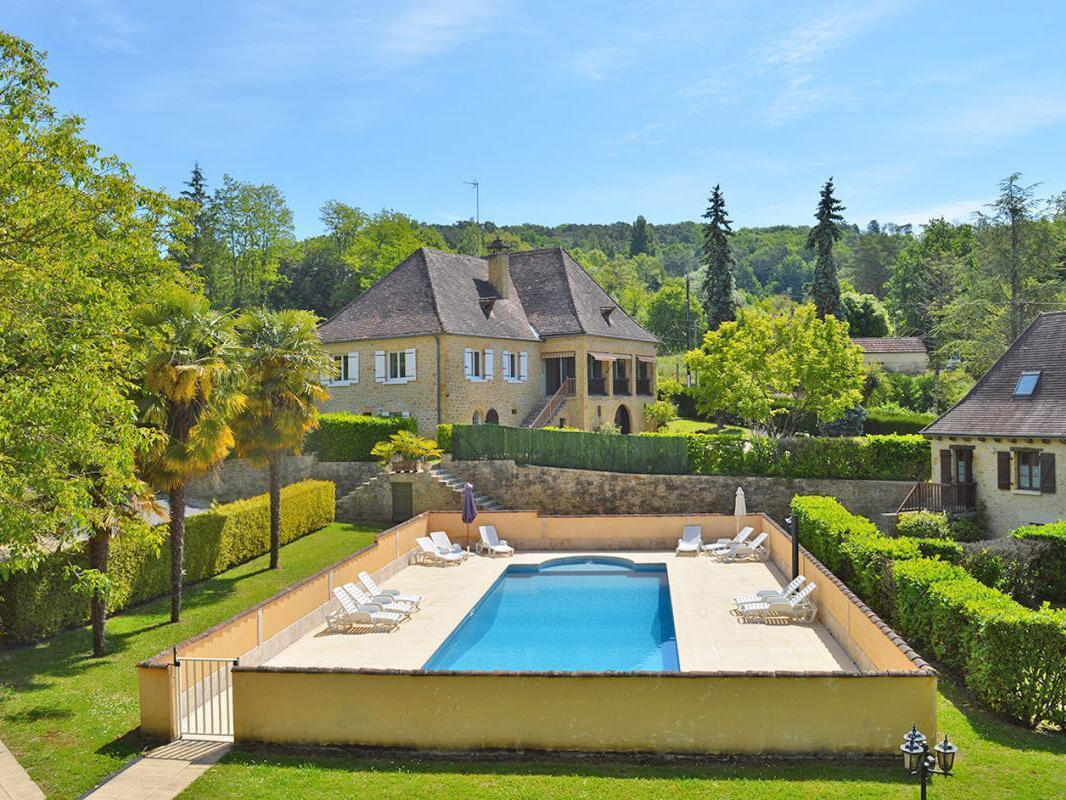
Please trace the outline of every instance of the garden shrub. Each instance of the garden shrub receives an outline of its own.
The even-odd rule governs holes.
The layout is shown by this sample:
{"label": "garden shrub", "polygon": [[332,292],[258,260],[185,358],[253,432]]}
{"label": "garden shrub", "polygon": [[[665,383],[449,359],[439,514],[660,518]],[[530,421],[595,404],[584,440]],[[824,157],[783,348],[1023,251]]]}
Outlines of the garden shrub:
{"label": "garden shrub", "polygon": [[[67,566],[88,567],[83,546],[73,551],[51,555],[36,571],[14,574],[0,585],[0,638],[9,642],[29,642],[45,637],[64,627],[86,623],[89,616],[89,598],[76,590],[66,572]],[[196,583],[269,551],[269,496],[265,494],[216,507],[185,520],[185,585]],[[109,613],[170,592],[170,552],[166,542],[156,549],[139,540],[118,537],[112,543],[108,574],[111,586],[108,598]],[[281,541],[284,545],[332,522],[335,514],[335,485],[329,481],[306,481],[282,488]],[[165,536],[165,524],[159,532]]]}
{"label": "garden shrub", "polygon": [[320,416],[319,427],[307,435],[305,451],[314,453],[320,461],[331,462],[374,461],[371,451],[376,442],[388,440],[391,435],[402,429],[417,434],[417,420],[409,417],[383,417],[345,413],[327,413]]}
{"label": "garden shrub", "polygon": [[1016,529],[1009,534],[1018,539],[1037,544],[1031,557],[1027,560],[1037,598],[1058,603],[1066,603],[1066,520],[1042,525],[1028,525]]}
{"label": "garden shrub", "polygon": [[437,425],[437,430],[436,439],[438,447],[445,453],[450,453],[452,449],[453,433],[453,425],[445,423]]}
{"label": "garden shrub", "polygon": [[933,538],[911,538],[916,543],[920,556],[931,558],[935,557],[951,563],[962,563],[964,552],[962,546],[955,542],[948,540]]}
{"label": "garden shrub", "polygon": [[998,554],[986,548],[982,548],[981,550],[970,555],[964,562],[965,569],[976,579],[987,586],[998,589],[1004,590],[1007,569],[1004,559]]}
{"label": "garden shrub", "polygon": [[958,542],[975,542],[984,540],[989,538],[986,528],[979,522],[975,519],[967,517],[953,517],[948,519],[948,524],[951,538]]}
{"label": "garden shrub", "polygon": [[898,517],[896,523],[896,530],[899,535],[912,536],[920,538],[939,539],[950,539],[949,523],[946,514],[925,511],[902,512]]}
{"label": "garden shrub", "polygon": [[864,424],[864,431],[868,434],[917,434],[936,419],[936,415],[920,413],[903,409],[897,410],[882,407],[868,409]]}

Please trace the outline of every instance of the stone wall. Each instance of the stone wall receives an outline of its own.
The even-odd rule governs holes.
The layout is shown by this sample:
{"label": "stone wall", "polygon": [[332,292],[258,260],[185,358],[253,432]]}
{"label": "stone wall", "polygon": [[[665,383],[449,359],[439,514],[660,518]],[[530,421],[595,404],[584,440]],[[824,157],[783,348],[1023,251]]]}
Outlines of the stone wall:
{"label": "stone wall", "polygon": [[[412,473],[383,473],[340,498],[337,503],[337,520],[346,522],[369,521],[402,521],[393,510],[393,483],[411,483],[412,508],[411,516],[427,511],[459,511],[462,506],[462,495],[439,481],[430,472]],[[408,515],[399,515],[406,519]]]}
{"label": "stone wall", "polygon": [[894,519],[882,516],[896,510],[913,484],[900,481],[849,480],[683,475],[647,475],[578,470],[536,466],[518,466],[512,461],[449,461],[444,466],[453,474],[474,484],[477,492],[488,496],[505,507],[556,515],[694,513],[732,513],[736,487],[744,488],[748,511],[765,512],[781,524],[787,515],[791,498],[797,494],[822,494],[837,497],[851,512],[865,516],[887,531],[894,529]]}
{"label": "stone wall", "polygon": [[[268,469],[251,466],[245,459],[232,458],[224,461],[208,474],[193,479],[188,485],[188,496],[194,504],[207,505],[211,502],[226,503],[266,493],[269,489]],[[313,455],[285,456],[282,462],[281,474],[283,486],[310,478],[333,481],[337,485],[336,497],[339,499],[366,481],[383,472],[378,462],[318,462]]]}
{"label": "stone wall", "polygon": [[372,478],[385,472],[378,462],[320,462],[316,461],[311,470],[310,477],[320,480],[328,480],[334,482],[336,486],[336,498],[341,498]]}

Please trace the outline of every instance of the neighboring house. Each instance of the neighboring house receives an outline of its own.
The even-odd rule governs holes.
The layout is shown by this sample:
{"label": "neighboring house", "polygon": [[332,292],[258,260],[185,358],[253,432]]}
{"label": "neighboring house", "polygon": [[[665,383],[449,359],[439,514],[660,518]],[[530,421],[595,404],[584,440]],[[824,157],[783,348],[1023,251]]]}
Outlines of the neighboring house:
{"label": "neighboring house", "polygon": [[416,417],[421,432],[432,436],[438,423],[494,423],[513,426],[569,426],[586,429],[614,421],[625,433],[644,430],[644,406],[655,399],[655,359],[657,339],[628,316],[569,254],[559,247],[508,253],[497,239],[487,259],[420,248],[319,328],[320,337],[337,362],[340,374],[329,382],[331,397],[324,410]]}
{"label": "neighboring house", "polygon": [[937,510],[967,511],[979,505],[986,510],[990,526],[997,535],[1028,523],[1044,523],[1066,518],[1066,491],[1059,492],[1056,470],[1057,456],[1066,456],[1066,311],[1041,314],[962,400],[922,431],[932,442],[932,484],[920,484],[912,494],[912,505]]}
{"label": "neighboring house", "polygon": [[928,355],[922,340],[916,337],[901,337],[871,338],[857,337],[851,339],[852,343],[862,348],[864,364],[878,364],[887,371],[915,374],[926,372],[928,366]]}

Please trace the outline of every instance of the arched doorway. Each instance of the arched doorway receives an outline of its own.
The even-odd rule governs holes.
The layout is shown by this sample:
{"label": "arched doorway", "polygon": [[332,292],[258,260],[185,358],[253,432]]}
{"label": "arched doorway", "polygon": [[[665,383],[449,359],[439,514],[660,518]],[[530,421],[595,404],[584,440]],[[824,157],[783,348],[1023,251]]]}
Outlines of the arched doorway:
{"label": "arched doorway", "polygon": [[482,424],[482,416],[480,411],[475,411],[472,418],[472,422],[474,425],[478,425]]}
{"label": "arched doorway", "polygon": [[499,419],[498,412],[494,409],[489,409],[485,417],[485,424],[499,424]]}
{"label": "arched doorway", "polygon": [[619,429],[622,434],[630,434],[632,431],[630,413],[625,405],[620,405],[617,409],[614,419],[614,423]]}

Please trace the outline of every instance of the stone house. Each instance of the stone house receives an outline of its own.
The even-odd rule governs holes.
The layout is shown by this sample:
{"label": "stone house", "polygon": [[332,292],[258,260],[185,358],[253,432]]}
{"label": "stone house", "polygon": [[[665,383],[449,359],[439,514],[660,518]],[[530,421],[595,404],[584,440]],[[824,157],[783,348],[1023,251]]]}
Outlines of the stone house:
{"label": "stone house", "polygon": [[1066,518],[1066,492],[1057,492],[1056,456],[1066,456],[1066,311],[1041,314],[1020,336],[962,400],[922,431],[932,443],[932,483],[916,486],[916,492],[929,494],[924,503],[911,503],[934,510],[967,511],[982,506],[994,533],[1003,534],[1023,524],[1044,523]]}
{"label": "stone house", "polygon": [[644,431],[644,407],[656,398],[655,362],[657,339],[627,315],[563,248],[536,249],[509,254],[498,240],[487,259],[424,248],[415,251],[382,279],[320,326],[319,335],[338,366],[338,376],[327,382],[331,396],[323,410],[415,417],[422,432],[432,436],[438,423],[491,423],[514,426],[569,426],[588,430],[612,421],[625,433]]}
{"label": "stone house", "polygon": [[925,372],[928,368],[928,356],[926,348],[921,339],[916,337],[886,337],[882,338],[862,337],[853,337],[851,341],[862,349],[864,363],[868,365],[875,364],[880,365],[885,371],[918,374]]}

